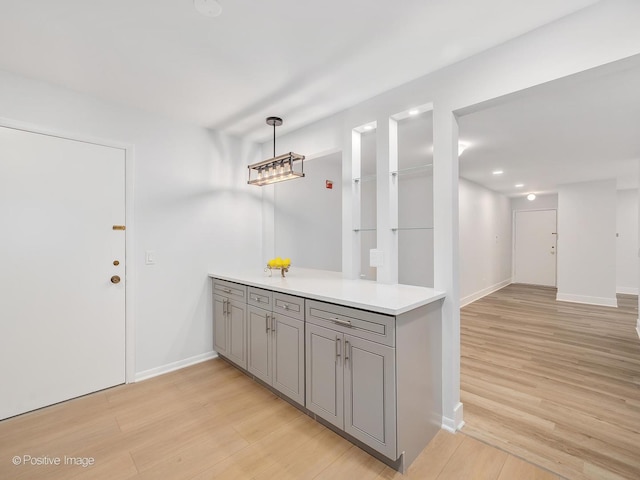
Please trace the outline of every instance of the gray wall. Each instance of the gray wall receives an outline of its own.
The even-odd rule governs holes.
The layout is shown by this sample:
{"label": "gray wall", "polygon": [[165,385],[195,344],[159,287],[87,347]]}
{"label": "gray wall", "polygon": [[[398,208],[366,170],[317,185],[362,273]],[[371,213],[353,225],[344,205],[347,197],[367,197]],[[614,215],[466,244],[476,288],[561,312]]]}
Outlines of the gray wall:
{"label": "gray wall", "polygon": [[[341,237],[342,186],[341,173],[341,152],[306,161],[304,165],[305,178],[274,184],[275,218],[275,255],[283,258],[290,257],[293,266],[335,271],[341,271],[342,254]],[[326,189],[326,180],[333,180],[333,189]]]}

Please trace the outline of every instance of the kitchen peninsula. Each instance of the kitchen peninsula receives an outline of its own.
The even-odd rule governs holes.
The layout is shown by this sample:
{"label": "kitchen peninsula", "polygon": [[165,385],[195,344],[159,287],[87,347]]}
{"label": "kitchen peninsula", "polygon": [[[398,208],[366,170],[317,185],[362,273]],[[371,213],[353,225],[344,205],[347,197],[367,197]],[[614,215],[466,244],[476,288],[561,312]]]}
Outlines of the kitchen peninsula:
{"label": "kitchen peninsula", "polygon": [[293,268],[284,279],[277,271],[271,276],[266,272],[212,272],[214,348],[218,354],[314,418],[398,470],[405,471],[440,428],[442,420],[442,364],[441,307],[444,293],[428,288],[404,285],[387,285],[370,281],[346,279],[338,272]]}

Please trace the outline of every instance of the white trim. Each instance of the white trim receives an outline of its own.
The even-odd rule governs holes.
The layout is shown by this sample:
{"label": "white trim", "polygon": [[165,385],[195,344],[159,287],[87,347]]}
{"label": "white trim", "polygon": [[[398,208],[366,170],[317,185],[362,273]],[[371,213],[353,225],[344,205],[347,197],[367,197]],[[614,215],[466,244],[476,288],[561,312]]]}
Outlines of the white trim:
{"label": "white trim", "polygon": [[564,294],[558,293],[556,299],[558,301],[596,305],[612,307],[618,307],[617,298],[597,297],[580,295],[568,294]]}
{"label": "white trim", "polygon": [[135,382],[135,336],[134,305],[135,296],[134,283],[135,270],[134,225],[134,145],[112,140],[85,135],[73,134],[69,132],[11,119],[0,117],[0,127],[2,127],[92,144],[125,150],[125,223],[126,227],[125,242],[125,345],[125,383]]}
{"label": "white trim", "polygon": [[640,317],[638,320],[637,318],[637,322],[636,331],[637,332],[639,339],[640,337]]}
{"label": "white trim", "polygon": [[512,283],[512,279],[510,278],[485,288],[472,294],[462,298],[460,302],[460,306],[461,308],[473,302],[490,294],[503,288]]}
{"label": "white trim", "polygon": [[213,350],[208,352],[161,366],[137,373],[134,380],[137,382],[148,379],[187,367],[218,357],[218,354]]}
{"label": "white trim", "polygon": [[135,381],[135,361],[136,357],[135,350],[135,311],[134,307],[136,298],[134,293],[135,277],[135,249],[134,238],[135,234],[134,207],[134,188],[135,156],[134,145],[125,146],[125,223],[126,227],[125,234],[125,382],[130,383]]}
{"label": "white trim", "polygon": [[616,293],[623,294],[635,295],[639,295],[639,289],[636,287],[616,287]]}
{"label": "white trim", "polygon": [[461,430],[464,425],[463,414],[463,403],[458,403],[454,410],[454,414],[455,418],[443,417],[442,420],[442,428],[452,433],[454,433],[459,430]]}

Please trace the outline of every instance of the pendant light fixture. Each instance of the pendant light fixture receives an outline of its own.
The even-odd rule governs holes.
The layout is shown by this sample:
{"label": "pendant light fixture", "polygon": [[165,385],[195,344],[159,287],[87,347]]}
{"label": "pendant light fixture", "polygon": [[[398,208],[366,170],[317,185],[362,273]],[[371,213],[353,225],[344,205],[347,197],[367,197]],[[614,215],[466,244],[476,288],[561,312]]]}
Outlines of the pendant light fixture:
{"label": "pendant light fixture", "polygon": [[[268,117],[265,122],[273,128],[273,158],[256,163],[248,166],[249,175],[248,184],[261,186],[288,180],[305,176],[303,169],[304,156],[291,152],[276,157],[276,136],[275,132],[276,126],[283,125],[283,120],[278,117]],[[295,162],[299,162],[300,171],[295,169]]]}

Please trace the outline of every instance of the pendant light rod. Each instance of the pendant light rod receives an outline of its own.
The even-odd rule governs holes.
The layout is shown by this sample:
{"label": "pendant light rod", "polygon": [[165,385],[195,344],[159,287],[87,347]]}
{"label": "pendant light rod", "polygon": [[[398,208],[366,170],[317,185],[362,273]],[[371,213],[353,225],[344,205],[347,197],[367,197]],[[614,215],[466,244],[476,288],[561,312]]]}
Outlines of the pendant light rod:
{"label": "pendant light rod", "polygon": [[269,117],[267,117],[266,122],[269,125],[273,126],[273,156],[275,159],[276,155],[276,126],[280,126],[284,123],[283,122],[282,118],[273,116]]}

